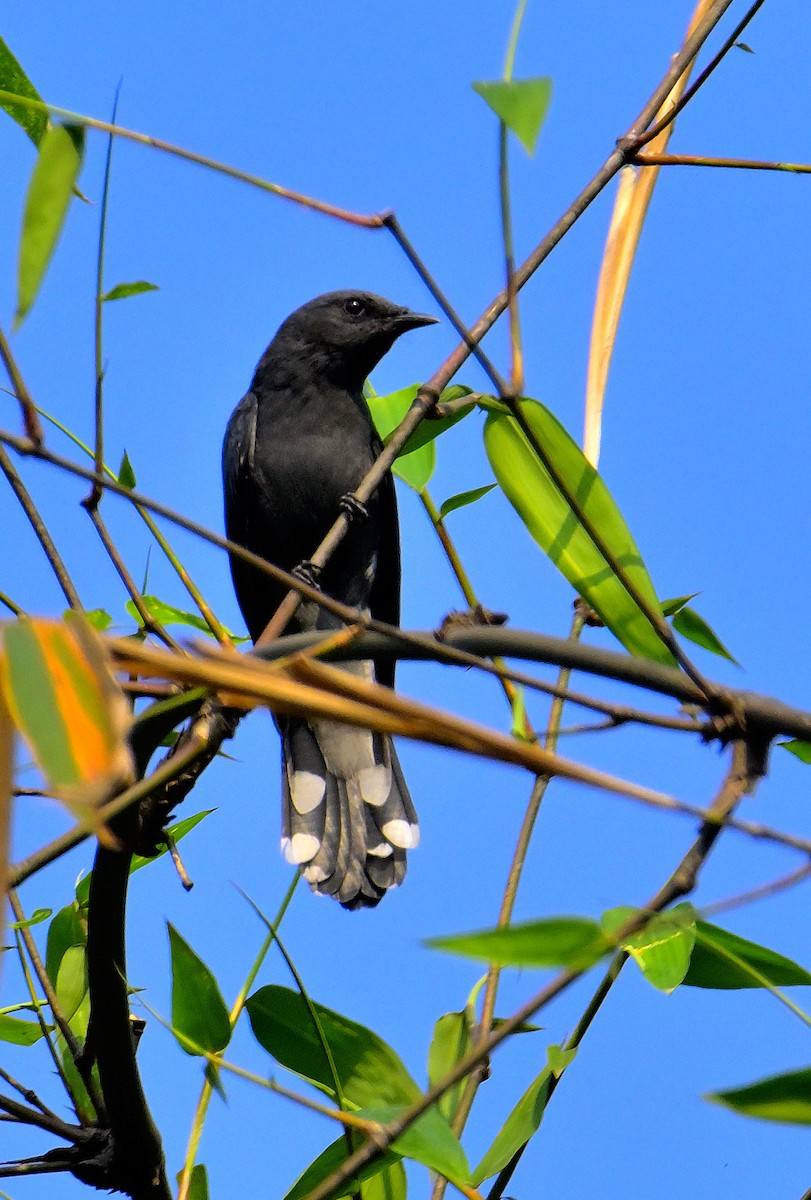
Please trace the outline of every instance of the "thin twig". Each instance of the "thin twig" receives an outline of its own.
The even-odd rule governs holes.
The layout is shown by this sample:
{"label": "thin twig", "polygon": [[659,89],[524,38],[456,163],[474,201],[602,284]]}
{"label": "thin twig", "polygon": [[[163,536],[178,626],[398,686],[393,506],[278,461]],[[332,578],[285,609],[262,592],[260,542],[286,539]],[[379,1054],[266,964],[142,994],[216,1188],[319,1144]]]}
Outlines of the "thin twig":
{"label": "thin twig", "polygon": [[776,161],[687,155],[666,153],[660,154],[641,152],[632,159],[632,165],[644,167],[679,165],[707,167],[775,171],[799,174],[811,174],[811,165]]}
{"label": "thin twig", "polygon": [[0,328],[0,355],[5,367],[15,395],[21,408],[26,436],[37,446],[41,446],[43,442],[43,431],[35,405],[16,362],[2,328]]}
{"label": "thin twig", "polygon": [[297,192],[254,175],[160,139],[54,105],[0,89],[0,101],[12,101],[14,105],[55,114],[75,123],[164,152],[170,155],[199,165],[325,215],[358,226],[375,229],[383,227],[383,218],[378,214],[367,215],[359,214]]}
{"label": "thin twig", "polygon": [[[735,27],[711,61],[700,73],[692,85],[687,88],[676,104],[642,135],[636,139],[636,147],[641,147],[651,141],[668,125],[674,121],[679,112],[683,110],[719,65],[728,52],[732,49],[747,26],[766,0],[755,0],[745,15]],[[726,3],[723,8],[730,7]]]}
{"label": "thin twig", "polygon": [[[70,575],[29,493],[4,448],[0,446],[0,469],[4,473],[39,541],[67,601],[71,608],[81,609],[82,605]],[[39,446],[36,453],[44,453],[44,448]],[[37,448],[37,443],[30,443],[33,447]]]}

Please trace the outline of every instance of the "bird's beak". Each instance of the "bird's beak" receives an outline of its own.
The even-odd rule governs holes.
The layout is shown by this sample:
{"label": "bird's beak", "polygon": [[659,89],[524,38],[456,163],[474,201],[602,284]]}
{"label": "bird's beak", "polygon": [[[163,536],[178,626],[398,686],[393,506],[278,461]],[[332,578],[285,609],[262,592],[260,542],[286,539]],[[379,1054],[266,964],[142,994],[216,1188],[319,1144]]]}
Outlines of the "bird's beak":
{"label": "bird's beak", "polygon": [[416,313],[404,308],[400,313],[393,318],[393,322],[398,334],[414,329],[434,324],[439,323],[439,319],[430,315]]}

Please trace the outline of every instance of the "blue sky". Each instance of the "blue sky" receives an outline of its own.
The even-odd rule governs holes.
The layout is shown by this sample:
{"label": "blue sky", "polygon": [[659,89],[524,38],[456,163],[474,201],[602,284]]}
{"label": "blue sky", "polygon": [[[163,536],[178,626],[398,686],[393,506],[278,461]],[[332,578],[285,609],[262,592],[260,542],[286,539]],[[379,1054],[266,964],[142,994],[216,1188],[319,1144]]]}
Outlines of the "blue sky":
{"label": "blue sky", "polygon": [[[742,663],[741,669],[696,652],[708,675],[806,705],[810,637],[802,598],[807,589],[809,181],[794,175],[671,168],[661,175],[633,274],[608,387],[601,469],[637,540],[661,597],[701,592],[696,604]],[[502,285],[496,185],[497,123],[469,83],[499,76],[514,6],[502,0],[411,4],[134,5],[7,5],[0,31],[47,101],[105,119],[121,78],[120,123],[363,213],[391,207],[464,318],[474,321]],[[161,291],[107,307],[106,439],[113,467],[126,447],[143,491],[221,531],[220,446],[226,420],[281,319],[300,303],[330,288],[364,286],[423,311],[432,302],[391,239],[309,213],[208,171],[124,142],[114,152],[106,283],[148,278]],[[701,1093],[805,1064],[803,1026],[765,994],[657,993],[626,971],[546,1114],[542,1133],[510,1186],[516,1195],[663,1197],[798,1197],[809,1184],[804,1132],[748,1121],[702,1102]],[[531,779],[522,772],[406,744],[400,750],[424,830],[404,887],[371,913],[349,914],[300,890],[285,921],[286,942],[313,996],[373,1028],[394,1045],[420,1083],[434,1019],[462,1006],[479,970],[421,947],[423,937],[493,924]],[[157,1011],[169,1013],[167,918],[211,965],[231,999],[264,933],[233,884],[274,913],[290,877],[278,854],[278,749],[269,716],[256,713],[189,799],[185,810],[218,809],[183,847],[196,890],[186,897],[165,860],[132,881],[130,979]],[[515,73],[554,77],[553,104],[534,159],[512,150],[517,256],[523,258],[596,170],[656,85],[690,18],[690,0],[547,3],[530,3]],[[600,911],[646,900],[678,861],[694,834],[690,821],[641,810],[629,802],[555,783],[548,794],[517,904],[517,918]],[[756,53],[734,52],[678,122],[673,151],[810,162],[808,31],[803,5],[766,5],[743,37]],[[75,204],[38,303],[13,345],[36,401],[88,439],[92,433],[92,308],[104,138],[90,134],[82,187],[94,205]],[[538,272],[522,296],[528,393],[544,401],[579,438],[591,307],[614,192],[609,188]],[[227,1106],[214,1104],[201,1147],[215,1196],[282,1192],[333,1134],[324,1122],[237,1081]],[[566,633],[572,595],[496,492],[452,518],[449,526],[484,604],[508,612],[514,627]],[[566,738],[565,753],[698,804],[708,803],[725,769],[719,753],[654,732]],[[465,1141],[476,1163],[507,1112],[544,1062],[545,1047],[570,1033],[596,981],[587,979],[542,1014],[545,1031],[498,1052]],[[62,548],[87,607],[106,606],[124,626],[123,598],[79,502],[84,490],[31,463],[23,471]],[[433,628],[461,600],[417,498],[401,489],[405,627]],[[138,1054],[173,1172],[180,1165],[200,1071],[152,1020]],[[34,150],[9,120],[0,125],[0,323],[13,314],[18,228]],[[0,586],[30,611],[59,613],[62,599],[9,495],[1,497],[5,549]],[[709,863],[696,902],[706,904],[771,879],[798,864],[790,854],[729,834]],[[507,729],[503,700],[490,683],[452,670],[404,665],[397,678],[404,692]],[[798,892],[728,914],[726,926],[811,965]],[[771,774],[743,814],[800,834],[807,828],[807,768],[775,750]],[[379,392],[428,378],[457,342],[446,322],[402,339],[373,376]],[[491,481],[476,415],[440,442],[434,499]],[[173,531],[170,538],[222,620],[242,628],[223,554]],[[25,888],[25,905],[61,906],[89,855],[79,850]],[[135,516],[111,497],[104,510],[137,578],[142,575],[150,540]],[[55,835],[66,822],[50,805],[31,801],[17,816],[17,857]],[[80,1195],[78,1183],[25,1179],[6,1189],[18,1200]],[[507,972],[498,1009],[505,1014],[542,985],[540,974]],[[149,589],[184,608],[187,600],[169,567],[152,551]],[[270,1067],[243,1030],[231,1057],[260,1073]],[[488,353],[506,371],[506,335],[500,326],[487,338]],[[8,1151],[33,1154],[48,1141],[36,1134]],[[261,979],[288,983],[282,963],[273,959]],[[602,682],[593,692],[631,700],[635,694]],[[11,399],[0,397],[4,425],[17,422]],[[484,384],[472,364],[458,381]],[[28,1056],[16,1055],[8,1068],[22,1074]]]}

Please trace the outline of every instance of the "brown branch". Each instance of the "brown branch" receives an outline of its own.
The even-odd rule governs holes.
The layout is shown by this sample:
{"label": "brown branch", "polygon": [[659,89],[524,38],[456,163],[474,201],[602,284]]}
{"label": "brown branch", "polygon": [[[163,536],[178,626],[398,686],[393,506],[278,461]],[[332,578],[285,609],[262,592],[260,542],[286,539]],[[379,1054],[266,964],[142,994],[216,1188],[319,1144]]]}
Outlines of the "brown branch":
{"label": "brown branch", "polygon": [[717,157],[709,157],[667,153],[661,154],[643,152],[636,155],[631,161],[634,166],[660,166],[679,165],[722,168],[779,171],[800,174],[811,174],[811,164],[800,164],[784,162]]}
{"label": "brown branch", "polygon": [[[5,475],[38,539],[70,607],[77,609],[83,608],[78,594],[68,571],[29,493],[4,448],[0,447],[0,469]],[[43,449],[39,446],[38,453],[42,453]],[[38,447],[35,441],[31,446]]]}
{"label": "brown branch", "polygon": [[[486,1041],[472,1048],[443,1079],[429,1089],[396,1120],[386,1125],[374,1141],[368,1140],[325,1180],[308,1194],[307,1200],[328,1200],[363,1167],[380,1155],[408,1128],[452,1087],[471,1073],[502,1043],[545,1006],[584,974],[590,968],[567,968],[490,1033]],[[715,823],[704,827],[674,872],[648,903],[638,910],[612,937],[612,944],[620,946],[645,926],[651,916],[693,890],[700,870],[721,831],[722,824]],[[728,772],[710,809],[716,822],[724,822],[751,783],[747,750],[743,743],[736,743]]]}
{"label": "brown branch", "polygon": [[[735,27],[711,61],[702,71],[691,86],[687,88],[681,97],[665,115],[636,140],[637,149],[651,141],[665,128],[674,121],[679,112],[683,110],[715,70],[735,43],[766,0],[755,0],[747,12]],[[730,7],[726,3],[723,8]]]}
{"label": "brown branch", "polygon": [[0,328],[0,357],[3,362],[14,392],[21,408],[26,436],[32,440],[36,446],[41,446],[43,442],[43,432],[36,406],[18,367],[2,328]]}

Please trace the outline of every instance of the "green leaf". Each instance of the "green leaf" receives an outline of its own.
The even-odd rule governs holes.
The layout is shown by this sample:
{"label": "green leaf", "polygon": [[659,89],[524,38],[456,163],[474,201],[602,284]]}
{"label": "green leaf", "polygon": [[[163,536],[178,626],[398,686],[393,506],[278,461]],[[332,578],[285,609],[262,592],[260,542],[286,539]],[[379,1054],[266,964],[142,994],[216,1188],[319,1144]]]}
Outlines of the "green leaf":
{"label": "green leaf", "polygon": [[556,1078],[559,1078],[574,1060],[577,1054],[577,1047],[566,1049],[556,1044],[552,1044],[547,1047],[547,1060],[549,1069]]}
{"label": "green leaf", "polygon": [[[167,831],[174,842],[178,842],[194,829],[201,821],[216,810],[210,809],[194,814],[170,826]],[[168,845],[164,842],[159,848],[157,853],[151,857],[145,857],[137,854],[133,855],[130,867],[130,874],[135,872],[165,856],[168,852]]]}
{"label": "green leaf", "polygon": [[[664,663],[672,663],[672,657],[621,580],[615,574],[543,464],[514,418],[490,411],[484,429],[485,449],[499,484],[536,541],[581,596],[595,609],[605,624],[631,653]],[[628,528],[601,477],[554,415],[536,401],[520,400],[520,409],[538,444],[542,447],[567,489],[650,609],[659,611],[659,603],[645,565]]]}
{"label": "green leaf", "polygon": [[[213,636],[211,629],[205,619],[198,615],[177,608],[152,595],[143,595],[142,599],[147,610],[156,621],[163,625],[178,624],[193,628],[208,635]],[[132,600],[128,600],[125,607],[127,611],[140,625],[141,618]],[[239,643],[247,641],[247,637],[240,637],[227,631],[234,640]]]}
{"label": "green leaf", "polygon": [[[24,98],[41,101],[41,97],[2,38],[0,38],[0,90],[13,93]],[[36,146],[40,144],[48,125],[48,117],[47,112],[16,104],[13,101],[2,99],[0,105],[25,132]]]}
{"label": "green leaf", "polygon": [[598,961],[610,948],[597,923],[587,918],[576,917],[543,919],[542,920],[465,934],[426,939],[425,944],[429,947],[481,960],[500,966],[538,967],[567,966],[583,969]]}
{"label": "green leaf", "polygon": [[93,610],[85,610],[84,616],[92,627],[98,632],[105,632],[112,624],[112,616],[103,609],[95,609]]}
{"label": "green leaf", "polygon": [[167,922],[171,952],[172,976],[172,1027],[181,1047],[192,1056],[201,1050],[217,1053],[224,1049],[232,1036],[229,1014],[216,980],[212,973],[171,924]]}
{"label": "green leaf", "polygon": [[686,638],[698,645],[719,656],[724,657],[736,665],[740,665],[703,618],[692,608],[685,606],[674,616],[672,623],[674,628]]}
{"label": "green leaf", "polygon": [[509,81],[501,80],[473,83],[473,88],[497,115],[519,139],[530,156],[534,153],[538,136],[550,105],[552,90],[552,79],[547,76]]}
{"label": "green leaf", "polygon": [[135,473],[126,450],[124,450],[117,478],[119,484],[129,490],[135,489],[137,485]]}
{"label": "green leaf", "polygon": [[144,280],[119,284],[100,297],[103,302],[115,301],[148,292],[159,290],[159,286]]}
{"label": "green leaf", "polygon": [[666,600],[660,602],[660,606],[663,616],[668,617],[672,616],[679,612],[690,600],[695,598],[699,594],[698,592],[687,595]]}
{"label": "green leaf", "polygon": [[[470,1026],[467,1013],[464,1011],[447,1013],[440,1017],[436,1023],[428,1055],[428,1073],[429,1085],[433,1086],[445,1077],[468,1052],[471,1047]],[[452,1120],[464,1090],[466,1081],[462,1079],[445,1092],[438,1102],[439,1109],[448,1121]]]}
{"label": "green leaf", "polygon": [[696,941],[690,965],[683,983],[689,986],[716,989],[738,989],[763,987],[762,977],[775,987],[811,984],[811,974],[796,963],[774,951],[740,937],[722,928],[699,920],[696,925]]}
{"label": "green leaf", "polygon": [[[206,817],[217,810],[203,810],[168,827],[167,832],[175,842],[179,841]],[[136,854],[132,855],[129,871],[130,875],[144,867],[157,861],[168,853],[168,844],[162,843],[153,857],[147,857]],[[89,899],[92,871],[78,881],[75,892],[77,902],[81,905],[86,905]]]}
{"label": "green leaf", "polygon": [[[404,1107],[419,1098],[420,1090],[393,1049],[369,1029],[319,1004],[313,1004],[332,1055],[344,1099],[358,1108],[373,1108],[383,1106]],[[266,985],[249,997],[246,1006],[253,1033],[258,1042],[276,1061],[336,1100],[332,1072],[305,1000],[298,992],[276,985]]]}
{"label": "green leaf", "polygon": [[[360,1169],[357,1175],[347,1183],[345,1192],[333,1200],[346,1200],[357,1195],[358,1187],[363,1184],[363,1200],[406,1200],[405,1176],[400,1157],[389,1150],[385,1155]],[[302,1200],[345,1162],[348,1156],[346,1139],[342,1136],[323,1151],[297,1179],[282,1200]],[[384,1187],[372,1192],[371,1181],[378,1179],[384,1182]]]}
{"label": "green leaf", "polygon": [[811,1067],[759,1080],[744,1087],[707,1094],[704,1098],[729,1108],[743,1115],[792,1124],[811,1125]]}
{"label": "green leaf", "polygon": [[[403,1156],[418,1162],[456,1183],[467,1185],[470,1180],[470,1171],[464,1151],[445,1117],[435,1108],[431,1108],[406,1129],[393,1143],[393,1149]],[[399,1118],[404,1111],[405,1106],[377,1107],[358,1110],[358,1116],[386,1125]]]}
{"label": "green leaf", "polygon": [[[404,453],[408,453],[436,439],[461,421],[477,408],[477,402],[472,399],[469,405],[464,405],[449,415],[440,417],[428,416],[418,426],[408,439],[404,447]],[[474,394],[470,388],[464,385],[453,385],[441,392],[439,404],[448,404]]]}
{"label": "green leaf", "polygon": [[[385,442],[401,422],[416,396],[418,389],[416,384],[400,391],[383,396],[376,395],[367,398],[371,415],[379,436]],[[405,446],[393,465],[392,470],[418,493],[428,484],[435,468],[436,452],[431,441],[407,452]]]}
{"label": "green leaf", "polygon": [[[670,993],[683,982],[689,967],[695,942],[695,909],[685,902],[666,912],[653,914],[643,929],[620,943],[630,954],[646,979],[655,987]],[[636,908],[623,906],[610,910],[603,915],[602,927],[610,936],[638,912]]]}
{"label": "green leaf", "polygon": [[780,747],[785,749],[804,763],[811,763],[811,742],[798,739],[793,739],[789,741],[777,743]]}
{"label": "green leaf", "polygon": [[25,1020],[6,1015],[0,1015],[0,1041],[6,1042],[22,1046],[31,1046],[42,1036],[42,1029],[38,1022]]}
{"label": "green leaf", "polygon": [[79,1011],[88,995],[86,946],[79,944],[68,947],[63,956],[58,970],[56,982],[56,992],[62,1012],[69,1022]]}
{"label": "green leaf", "polygon": [[[207,1171],[205,1165],[197,1163],[192,1167],[187,1194],[188,1200],[209,1200],[209,1193]],[[179,1184],[183,1172],[181,1171],[176,1174],[176,1180]]]}
{"label": "green leaf", "polygon": [[463,507],[473,504],[494,489],[498,485],[494,483],[453,495],[443,502],[439,511],[440,518],[444,519],[448,514]]}
{"label": "green leaf", "polygon": [[[418,493],[426,486],[433,474],[436,462],[436,451],[433,443],[439,435],[457,423],[477,406],[472,401],[470,407],[466,407],[448,417],[423,420],[417,429],[408,440],[395,461],[392,470]],[[418,392],[418,384],[387,395],[366,394],[366,400],[377,432],[385,443],[400,424],[411,406]],[[440,402],[449,402],[473,393],[461,384],[442,392]]]}
{"label": "green leaf", "polygon": [[535,1079],[517,1103],[473,1174],[472,1181],[475,1187],[500,1172],[520,1149],[526,1144],[539,1128],[550,1093],[552,1078],[552,1071],[547,1067]]}
{"label": "green leaf", "polygon": [[755,51],[748,44],[741,41],[736,41],[733,45],[741,50],[750,54],[755,54]]}
{"label": "green leaf", "polygon": [[53,909],[37,908],[31,916],[23,920],[10,923],[8,927],[13,930],[28,928],[41,923],[49,918],[53,914]]}
{"label": "green leaf", "polygon": [[56,986],[61,962],[68,948],[75,945],[85,946],[87,937],[86,925],[77,903],[71,903],[60,910],[52,919],[48,931],[46,947],[46,971],[52,985]]}
{"label": "green leaf", "polygon": [[81,167],[84,149],[84,130],[82,126],[59,125],[48,127],[41,140],[38,159],[33,171],[25,203],[18,269],[18,296],[14,324],[18,328],[34,303],[60,234]]}

